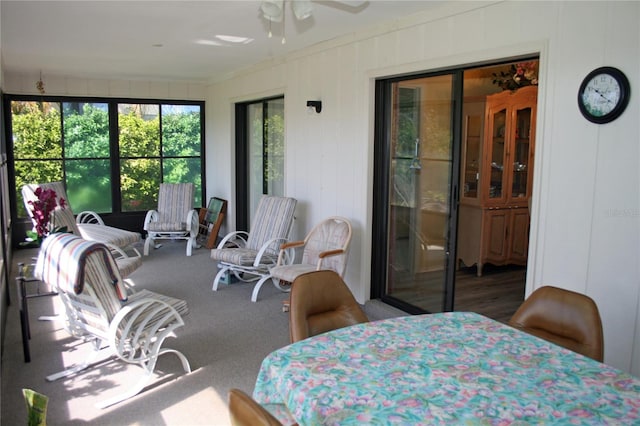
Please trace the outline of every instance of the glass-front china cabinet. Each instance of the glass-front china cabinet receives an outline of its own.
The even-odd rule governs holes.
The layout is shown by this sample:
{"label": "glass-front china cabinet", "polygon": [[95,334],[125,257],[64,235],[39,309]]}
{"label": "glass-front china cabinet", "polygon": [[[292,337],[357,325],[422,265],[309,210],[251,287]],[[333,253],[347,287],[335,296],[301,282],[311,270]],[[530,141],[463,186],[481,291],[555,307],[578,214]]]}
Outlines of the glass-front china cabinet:
{"label": "glass-front china cabinet", "polygon": [[514,91],[505,91],[487,96],[484,102],[471,104],[465,107],[465,128],[462,167],[462,185],[460,197],[460,211],[458,249],[458,259],[466,266],[477,264],[478,275],[482,275],[482,267],[486,262],[497,265],[512,264],[526,264],[527,256],[531,189],[533,177],[533,161],[537,97],[537,86],[527,86]]}

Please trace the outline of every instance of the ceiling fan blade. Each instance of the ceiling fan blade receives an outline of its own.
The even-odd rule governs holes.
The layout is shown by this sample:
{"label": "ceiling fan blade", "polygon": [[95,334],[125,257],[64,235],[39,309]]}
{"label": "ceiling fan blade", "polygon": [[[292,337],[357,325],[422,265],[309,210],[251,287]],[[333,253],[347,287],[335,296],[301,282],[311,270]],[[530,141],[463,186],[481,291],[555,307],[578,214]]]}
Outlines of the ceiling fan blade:
{"label": "ceiling fan blade", "polygon": [[335,0],[331,1],[323,0],[316,0],[315,3],[343,11],[351,13],[358,13],[365,9],[369,6],[370,0]]}
{"label": "ceiling fan blade", "polygon": [[303,20],[308,18],[312,16],[313,8],[313,4],[312,6],[311,0],[292,0],[292,7],[295,17],[299,20]]}

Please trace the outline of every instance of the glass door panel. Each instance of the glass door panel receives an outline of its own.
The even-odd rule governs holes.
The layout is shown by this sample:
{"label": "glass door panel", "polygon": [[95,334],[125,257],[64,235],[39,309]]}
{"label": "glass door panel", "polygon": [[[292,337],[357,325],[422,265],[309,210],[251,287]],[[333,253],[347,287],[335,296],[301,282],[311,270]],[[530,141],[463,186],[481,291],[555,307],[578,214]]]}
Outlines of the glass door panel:
{"label": "glass door panel", "polygon": [[430,312],[441,312],[444,308],[445,284],[447,260],[452,153],[451,149],[452,133],[452,95],[453,75],[445,75],[397,82],[392,84],[390,175],[388,208],[389,228],[387,295]]}
{"label": "glass door panel", "polygon": [[279,196],[284,196],[284,98],[277,98],[249,104],[247,110],[247,152],[248,158],[247,162],[249,176],[248,183],[248,211],[250,224],[260,198],[265,194]]}
{"label": "glass door panel", "polygon": [[514,151],[513,168],[513,175],[511,196],[514,198],[522,198],[527,197],[528,188],[527,187],[529,166],[530,150],[530,135],[532,108],[528,107],[516,110],[516,122]]}
{"label": "glass door panel", "polygon": [[504,177],[505,140],[505,136],[507,131],[506,127],[506,109],[502,109],[491,113],[490,118],[491,122],[488,128],[493,129],[493,133],[490,135],[491,139],[490,150],[491,165],[489,195],[489,199],[498,199],[503,197]]}
{"label": "glass door panel", "polygon": [[478,198],[479,165],[481,161],[480,154],[480,150],[482,139],[482,117],[479,115],[465,115],[465,128],[466,132],[465,136],[464,167],[462,176],[463,180],[463,197],[474,199]]}

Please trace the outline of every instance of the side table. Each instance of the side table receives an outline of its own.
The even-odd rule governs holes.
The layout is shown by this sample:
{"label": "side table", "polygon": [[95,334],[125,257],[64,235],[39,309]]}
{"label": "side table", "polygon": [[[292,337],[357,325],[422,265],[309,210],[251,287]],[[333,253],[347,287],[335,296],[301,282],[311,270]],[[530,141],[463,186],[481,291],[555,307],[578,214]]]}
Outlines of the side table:
{"label": "side table", "polygon": [[[30,353],[29,341],[31,337],[30,332],[28,308],[28,299],[40,297],[57,295],[57,291],[41,291],[40,287],[42,282],[33,276],[35,264],[26,264],[22,262],[18,264],[18,274],[16,278],[20,320],[21,326],[22,340],[24,357],[24,361],[28,363],[31,360]],[[27,293],[26,287],[30,283],[36,283],[36,289],[35,293]]]}

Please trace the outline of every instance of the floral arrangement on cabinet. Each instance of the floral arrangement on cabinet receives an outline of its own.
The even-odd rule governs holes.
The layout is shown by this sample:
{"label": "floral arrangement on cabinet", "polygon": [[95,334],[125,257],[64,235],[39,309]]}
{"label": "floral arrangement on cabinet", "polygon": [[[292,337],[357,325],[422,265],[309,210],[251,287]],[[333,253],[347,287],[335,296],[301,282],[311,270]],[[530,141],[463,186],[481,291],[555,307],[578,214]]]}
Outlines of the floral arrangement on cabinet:
{"label": "floral arrangement on cabinet", "polygon": [[497,85],[504,90],[516,90],[519,88],[532,85],[538,85],[538,60],[534,61],[530,61],[517,63],[511,65],[508,71],[502,71],[498,73],[493,73],[494,78],[493,83]]}
{"label": "floral arrangement on cabinet", "polygon": [[66,200],[60,196],[59,200],[56,193],[53,189],[43,189],[39,187],[33,192],[37,199],[26,202],[30,205],[31,216],[35,224],[33,230],[26,231],[27,239],[22,245],[37,246],[39,247],[43,240],[49,235],[53,233],[68,232],[67,227],[55,227],[52,221],[52,213],[59,205],[61,209],[66,209]]}

